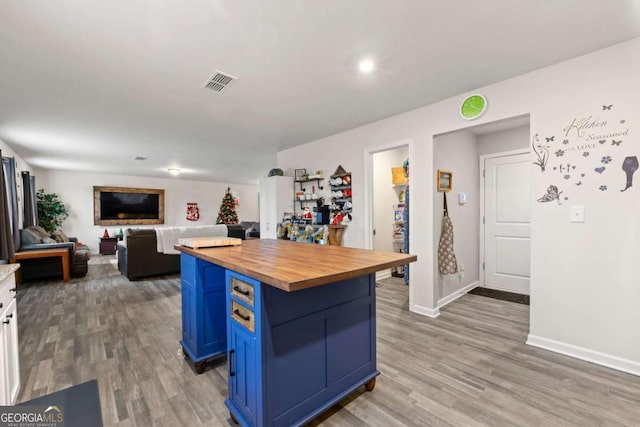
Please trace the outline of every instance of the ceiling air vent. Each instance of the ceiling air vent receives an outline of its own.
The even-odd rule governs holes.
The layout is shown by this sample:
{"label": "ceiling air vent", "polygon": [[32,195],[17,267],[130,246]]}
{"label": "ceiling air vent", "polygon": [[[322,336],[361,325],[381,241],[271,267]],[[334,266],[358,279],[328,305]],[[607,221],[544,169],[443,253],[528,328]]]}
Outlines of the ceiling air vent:
{"label": "ceiling air vent", "polygon": [[204,83],[202,87],[206,89],[210,90],[214,92],[221,93],[238,78],[232,75],[216,70],[214,74]]}

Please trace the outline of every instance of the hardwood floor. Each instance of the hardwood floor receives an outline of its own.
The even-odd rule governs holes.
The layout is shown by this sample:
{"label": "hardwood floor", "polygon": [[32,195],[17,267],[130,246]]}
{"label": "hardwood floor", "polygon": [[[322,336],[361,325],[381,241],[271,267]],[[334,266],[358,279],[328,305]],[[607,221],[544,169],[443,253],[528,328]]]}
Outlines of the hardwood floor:
{"label": "hardwood floor", "polygon": [[[358,390],[310,424],[316,426],[581,426],[601,425],[622,426],[638,425],[640,418],[640,378],[525,345],[528,328],[529,306],[468,294],[444,308],[440,317],[433,320],[408,312],[408,291],[399,279],[383,279],[378,291],[378,368],[382,373],[373,392]],[[23,284],[18,290],[18,306],[22,391],[18,400],[23,401],[95,378],[99,384],[104,426],[233,426],[223,402],[227,394],[226,363],[220,359],[203,374],[197,376],[182,356],[179,344],[181,329],[179,276],[170,276],[130,282],[111,265],[112,256],[96,256],[90,263],[88,276],[63,284],[61,280]]]}

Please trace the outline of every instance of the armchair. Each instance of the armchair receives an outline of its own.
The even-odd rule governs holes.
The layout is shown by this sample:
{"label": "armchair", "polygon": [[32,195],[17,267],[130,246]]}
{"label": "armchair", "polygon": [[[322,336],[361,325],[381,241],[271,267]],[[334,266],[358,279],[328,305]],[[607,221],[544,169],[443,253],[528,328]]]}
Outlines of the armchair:
{"label": "armchair", "polygon": [[[90,258],[90,249],[85,245],[79,244],[77,238],[68,238],[62,231],[58,231],[53,235],[55,239],[50,237],[42,227],[32,226],[25,229],[20,230],[20,245],[19,252],[47,249],[54,249],[67,248],[69,252],[70,272],[72,277],[82,277],[86,275],[88,270],[88,261]],[[62,275],[62,268],[59,259],[51,258],[40,258],[36,259],[26,259],[20,261],[21,266],[22,280],[31,280]]]}

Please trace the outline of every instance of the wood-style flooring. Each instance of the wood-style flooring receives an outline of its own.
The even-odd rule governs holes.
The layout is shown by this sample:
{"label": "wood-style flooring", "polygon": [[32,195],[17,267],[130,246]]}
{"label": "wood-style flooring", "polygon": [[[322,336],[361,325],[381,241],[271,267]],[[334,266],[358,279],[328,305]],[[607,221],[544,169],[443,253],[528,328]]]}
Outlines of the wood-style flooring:
{"label": "wood-style flooring", "polygon": [[[529,306],[468,294],[444,308],[440,317],[434,320],[408,312],[408,291],[400,279],[383,279],[378,291],[378,368],[381,373],[374,392],[356,391],[310,424],[317,426],[640,426],[640,378],[526,345]],[[233,426],[223,402],[227,393],[225,360],[212,363],[204,374],[198,376],[183,358],[178,341],[181,335],[180,283],[177,275],[130,282],[113,267],[113,256],[96,256],[91,260],[87,277],[73,279],[66,284],[59,280],[25,283],[18,290],[18,309],[22,389],[18,401],[24,401],[92,379],[98,379],[104,426]]]}

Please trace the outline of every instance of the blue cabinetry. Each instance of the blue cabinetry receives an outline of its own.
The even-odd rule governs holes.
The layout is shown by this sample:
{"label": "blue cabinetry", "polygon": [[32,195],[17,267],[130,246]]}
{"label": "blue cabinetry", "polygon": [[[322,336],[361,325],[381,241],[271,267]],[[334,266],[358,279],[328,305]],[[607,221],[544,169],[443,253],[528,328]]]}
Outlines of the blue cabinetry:
{"label": "blue cabinetry", "polygon": [[207,360],[225,353],[227,345],[225,290],[225,269],[187,254],[181,253],[181,260],[182,330],[182,338],[181,343],[184,354],[192,360],[198,373],[204,372]]}
{"label": "blue cabinetry", "polygon": [[366,384],[368,389],[372,389],[378,372],[376,368],[375,325],[375,281],[373,275],[366,275],[322,286],[291,292],[287,292],[232,271],[226,272],[228,322],[227,329],[228,338],[229,398],[225,402],[234,418],[243,426],[281,426],[302,425],[323,412],[358,387]]}
{"label": "blue cabinetry", "polygon": [[260,282],[237,273],[226,271],[228,317],[227,334],[229,338],[228,351],[228,376],[229,398],[227,402],[232,402],[235,412],[231,411],[243,425],[256,425],[258,409],[258,398],[262,403],[262,393],[259,389],[261,381],[261,373],[258,368],[261,360],[258,342],[261,334],[256,334],[256,328],[260,329],[260,306],[256,307],[256,300],[260,300],[261,291]]}

